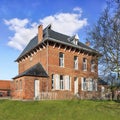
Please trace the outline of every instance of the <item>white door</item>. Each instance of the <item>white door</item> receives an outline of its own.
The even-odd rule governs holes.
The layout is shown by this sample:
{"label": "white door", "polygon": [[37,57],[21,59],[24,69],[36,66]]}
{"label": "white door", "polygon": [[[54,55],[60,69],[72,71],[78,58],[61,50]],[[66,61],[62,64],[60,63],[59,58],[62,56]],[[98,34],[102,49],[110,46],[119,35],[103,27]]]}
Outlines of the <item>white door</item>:
{"label": "white door", "polygon": [[35,89],[34,87],[35,94],[35,98],[38,99],[39,97],[39,91],[40,93],[39,89],[40,91],[39,80],[35,80]]}
{"label": "white door", "polygon": [[76,76],[74,79],[74,94],[77,94],[78,92],[78,78]]}

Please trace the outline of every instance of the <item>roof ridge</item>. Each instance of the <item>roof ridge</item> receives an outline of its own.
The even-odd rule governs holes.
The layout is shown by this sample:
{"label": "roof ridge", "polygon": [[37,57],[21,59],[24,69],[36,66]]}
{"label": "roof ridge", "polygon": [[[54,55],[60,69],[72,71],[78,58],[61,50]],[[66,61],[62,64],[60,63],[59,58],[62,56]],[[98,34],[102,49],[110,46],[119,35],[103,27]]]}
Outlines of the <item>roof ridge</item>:
{"label": "roof ridge", "polygon": [[52,31],[58,34],[59,34],[63,35],[67,37],[71,37],[71,36],[58,32],[59,31],[55,31],[51,29],[50,30]]}

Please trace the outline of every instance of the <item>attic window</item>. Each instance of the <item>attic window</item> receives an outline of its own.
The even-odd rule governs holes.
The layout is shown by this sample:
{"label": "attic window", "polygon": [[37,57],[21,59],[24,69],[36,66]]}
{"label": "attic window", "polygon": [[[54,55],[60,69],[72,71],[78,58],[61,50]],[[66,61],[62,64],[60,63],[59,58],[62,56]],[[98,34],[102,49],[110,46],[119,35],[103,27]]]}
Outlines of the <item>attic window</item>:
{"label": "attic window", "polygon": [[76,39],[74,39],[73,42],[75,45],[78,45],[78,40]]}
{"label": "attic window", "polygon": [[79,45],[78,44],[79,37],[77,33],[74,37],[73,42],[75,45]]}

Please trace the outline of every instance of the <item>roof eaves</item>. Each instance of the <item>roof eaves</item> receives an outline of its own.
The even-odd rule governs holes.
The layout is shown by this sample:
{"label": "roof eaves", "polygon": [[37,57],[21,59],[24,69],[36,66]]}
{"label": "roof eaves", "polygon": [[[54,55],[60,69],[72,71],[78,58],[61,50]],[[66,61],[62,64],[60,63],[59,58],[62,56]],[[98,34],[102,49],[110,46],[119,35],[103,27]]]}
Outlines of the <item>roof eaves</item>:
{"label": "roof eaves", "polygon": [[56,42],[67,45],[73,47],[87,51],[97,53],[95,54],[99,54],[100,53],[94,50],[89,49],[75,45],[61,41],[59,39],[59,41],[53,38],[48,37],[46,38],[42,41],[50,40],[54,42]]}
{"label": "roof eaves", "polygon": [[39,77],[44,77],[48,78],[49,76],[48,75],[46,76],[32,75],[28,75],[22,74],[24,75],[19,75],[11,79],[16,79],[21,77],[26,76]]}
{"label": "roof eaves", "polygon": [[41,44],[44,43],[44,40],[42,41],[33,48],[26,52],[20,57],[19,57],[14,61],[16,62],[21,58],[27,54],[31,51],[33,50]]}

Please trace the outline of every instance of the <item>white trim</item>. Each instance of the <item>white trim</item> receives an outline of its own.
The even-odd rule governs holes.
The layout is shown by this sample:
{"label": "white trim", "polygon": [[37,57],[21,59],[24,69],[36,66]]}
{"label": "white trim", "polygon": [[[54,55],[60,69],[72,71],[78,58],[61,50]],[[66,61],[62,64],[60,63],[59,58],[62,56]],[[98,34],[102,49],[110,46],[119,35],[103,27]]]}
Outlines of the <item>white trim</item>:
{"label": "white trim", "polygon": [[34,83],[34,95],[35,99],[39,99],[40,87],[40,81],[39,80],[35,80]]}
{"label": "white trim", "polygon": [[77,94],[78,92],[78,77],[74,77],[74,94]]}
{"label": "white trim", "polygon": [[55,74],[55,90],[60,90],[60,76],[57,74]]}

